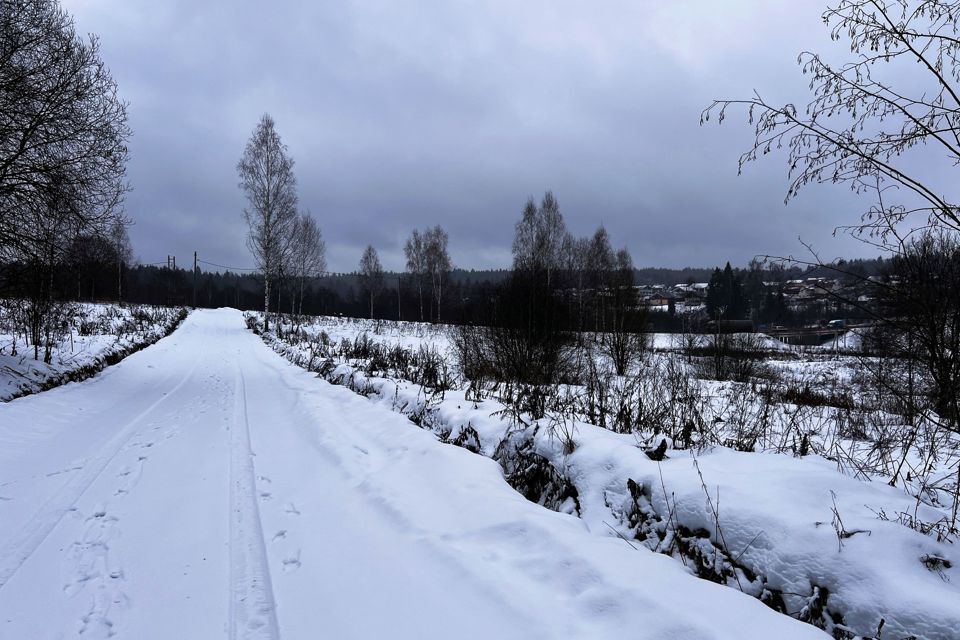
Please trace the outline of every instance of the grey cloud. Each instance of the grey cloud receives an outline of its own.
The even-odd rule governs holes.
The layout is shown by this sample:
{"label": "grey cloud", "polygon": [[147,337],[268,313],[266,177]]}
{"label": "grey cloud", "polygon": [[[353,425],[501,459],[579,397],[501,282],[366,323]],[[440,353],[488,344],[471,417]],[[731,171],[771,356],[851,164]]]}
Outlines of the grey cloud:
{"label": "grey cloud", "polygon": [[450,231],[453,260],[463,267],[506,267],[513,226],[526,197],[554,189],[570,228],[586,234],[602,221],[618,246],[629,246],[638,265],[676,266],[744,263],[756,254],[801,252],[798,234],[830,255],[870,253],[858,243],[829,237],[834,225],[853,222],[863,207],[841,188],[814,189],[784,209],[785,168],[778,160],[750,166],[744,176],[736,176],[736,158],[750,140],[750,129],[735,118],[723,126],[698,127],[699,112],[715,97],[742,96],[757,86],[776,98],[803,100],[805,83],[794,62],[801,48],[831,48],[815,4],[767,0],[585,3],[569,1],[401,2],[382,0],[310,2],[70,0],[65,3],[82,30],[99,33],[107,61],[131,105],[132,145],[130,213],[137,222],[132,234],[137,254],[147,263],[176,252],[182,264],[195,248],[214,263],[249,265],[234,165],[260,113],[270,111],[295,160],[302,206],[317,216],[329,247],[331,268],[353,270],[366,243],[377,246],[388,268],[402,267],[401,242],[412,228],[441,223]]}

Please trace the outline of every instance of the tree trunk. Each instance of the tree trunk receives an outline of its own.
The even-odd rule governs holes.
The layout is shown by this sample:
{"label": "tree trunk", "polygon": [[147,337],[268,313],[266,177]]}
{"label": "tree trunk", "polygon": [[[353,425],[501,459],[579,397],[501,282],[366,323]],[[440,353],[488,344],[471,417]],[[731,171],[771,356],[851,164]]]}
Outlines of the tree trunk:
{"label": "tree trunk", "polygon": [[[282,312],[281,301],[282,286],[280,278],[278,279],[277,288],[277,310],[275,318],[275,328],[277,332],[278,337],[280,337],[281,323],[281,316]],[[282,279],[282,272],[281,277]]]}
{"label": "tree trunk", "polygon": [[264,330],[265,332],[269,330],[269,312],[270,290],[270,283],[269,276],[265,276],[264,305]]}
{"label": "tree trunk", "polygon": [[299,301],[298,315],[302,315],[302,305],[304,293],[304,277],[301,276],[300,286]]}

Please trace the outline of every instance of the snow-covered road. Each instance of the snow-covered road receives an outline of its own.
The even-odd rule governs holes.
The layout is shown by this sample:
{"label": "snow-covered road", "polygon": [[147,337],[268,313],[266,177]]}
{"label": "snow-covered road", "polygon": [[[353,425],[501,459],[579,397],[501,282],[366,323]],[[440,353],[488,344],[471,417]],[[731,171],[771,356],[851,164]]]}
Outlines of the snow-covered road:
{"label": "snow-covered road", "polygon": [[94,379],[0,405],[0,639],[117,637],[134,639],[299,638],[823,638],[822,632],[769,610],[753,598],[691,577],[673,559],[632,548],[623,540],[590,534],[580,520],[528,503],[505,483],[493,461],[442,443],[401,416],[290,365],[246,330],[239,311],[195,311],[177,332]]}

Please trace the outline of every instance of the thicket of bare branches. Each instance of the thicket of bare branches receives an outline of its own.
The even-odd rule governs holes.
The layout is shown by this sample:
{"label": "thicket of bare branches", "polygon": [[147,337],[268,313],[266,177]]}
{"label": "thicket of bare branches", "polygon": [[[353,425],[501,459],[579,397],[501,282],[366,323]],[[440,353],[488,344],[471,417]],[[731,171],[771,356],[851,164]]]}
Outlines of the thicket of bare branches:
{"label": "thicket of bare branches", "polygon": [[[917,371],[902,372],[909,375],[908,386],[900,384],[886,393],[906,396],[912,412],[933,411],[927,418],[934,417],[956,432],[960,423],[960,243],[952,234],[927,232],[910,239],[904,246],[903,251],[892,260],[886,280],[876,285],[878,306],[888,320],[878,332],[878,339],[868,345],[882,356],[888,354],[902,362],[914,365]],[[890,380],[886,386],[891,387],[896,383]]]}
{"label": "thicket of bare branches", "polygon": [[804,52],[799,56],[803,72],[810,77],[811,100],[805,105],[768,103],[759,93],[748,99],[716,101],[702,113],[702,122],[714,117],[722,121],[732,107],[744,107],[755,130],[754,145],[740,157],[740,167],[780,148],[786,149],[790,180],[787,196],[788,201],[809,183],[842,183],[869,197],[870,204],[857,225],[837,225],[896,253],[911,231],[929,226],[960,231],[960,210],[956,204],[955,183],[933,184],[929,177],[960,162],[960,3],[943,0],[842,0],[822,14],[834,40],[848,40],[853,58],[835,65],[817,53]]}
{"label": "thicket of bare branches", "polygon": [[118,97],[115,82],[100,57],[98,40],[92,36],[85,40],[77,34],[71,17],[53,0],[27,0],[0,4],[0,233],[3,259],[45,258],[62,246],[60,239],[96,227],[103,232],[118,214],[128,187],[124,177],[128,153],[126,143],[131,131],[127,124],[126,104]]}
{"label": "thicket of bare branches", "polygon": [[84,40],[77,33],[71,17],[53,0],[25,0],[0,3],[0,258],[11,278],[1,285],[19,310],[38,353],[40,340],[46,340],[45,354],[49,354],[50,338],[62,320],[60,311],[68,292],[62,274],[72,264],[85,245],[101,245],[109,248],[118,274],[117,296],[121,295],[123,269],[131,258],[122,207],[128,188],[125,178],[129,132],[125,103],[118,97],[116,84],[100,57],[99,43],[94,35]]}

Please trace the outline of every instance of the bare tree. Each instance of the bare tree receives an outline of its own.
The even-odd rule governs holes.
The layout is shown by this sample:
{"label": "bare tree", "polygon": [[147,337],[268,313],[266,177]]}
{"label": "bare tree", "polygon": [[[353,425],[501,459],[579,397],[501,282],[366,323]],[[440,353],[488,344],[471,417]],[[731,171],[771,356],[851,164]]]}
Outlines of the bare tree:
{"label": "bare tree", "polygon": [[362,286],[369,296],[370,312],[370,318],[373,319],[374,299],[383,287],[384,283],[384,272],[376,250],[372,245],[368,245],[363,254],[360,263],[360,275]]}
{"label": "bare tree", "polygon": [[594,329],[603,331],[605,327],[606,311],[606,288],[610,281],[610,277],[614,270],[615,258],[611,245],[608,233],[604,226],[599,226],[591,238],[587,249],[586,260],[586,267],[590,286],[594,292],[593,300],[594,312]]}
{"label": "bare tree", "polygon": [[534,199],[530,197],[525,203],[520,219],[515,226],[515,234],[512,247],[513,257],[513,271],[533,271],[537,269],[541,255],[537,250],[538,242],[538,235],[540,227],[539,210]]}
{"label": "bare tree", "polygon": [[[16,2],[3,2],[0,12],[0,167],[0,250],[6,258],[18,260],[36,258],[61,250],[47,246],[52,239],[43,235],[54,225],[80,232],[96,227],[104,233],[128,190],[125,178],[129,130],[125,103],[118,98],[115,82],[99,57],[99,45],[95,36],[83,41],[77,34],[71,17],[53,0],[24,0]],[[51,210],[44,202],[71,200],[70,206],[58,206],[55,225],[43,220]],[[68,242],[70,238],[58,234],[52,241]]]}
{"label": "bare tree", "polygon": [[925,370],[930,381],[931,406],[942,421],[954,431],[960,431],[960,310],[960,243],[953,234],[926,232],[908,242],[903,252],[891,261],[888,280],[876,286],[877,297],[888,321],[895,331],[887,333],[887,347],[899,343],[898,355],[902,358],[919,361]]}
{"label": "bare tree", "polygon": [[645,349],[647,345],[645,329],[645,314],[638,308],[636,292],[634,285],[634,270],[632,258],[628,250],[624,248],[615,253],[614,268],[610,276],[610,298],[608,331],[601,334],[600,343],[613,364],[617,375],[626,375],[630,365],[636,361]]}
{"label": "bare tree", "polygon": [[577,306],[577,329],[582,332],[584,328],[584,303],[586,295],[585,285],[589,266],[590,238],[578,238],[567,232],[561,250],[564,261],[564,267],[571,279]]}
{"label": "bare tree", "polygon": [[306,281],[319,275],[326,270],[326,247],[321,231],[312,215],[308,212],[303,212],[292,227],[292,232],[289,271],[299,286],[297,315],[302,315],[304,292]]}
{"label": "bare tree", "polygon": [[44,361],[49,363],[51,355],[50,335],[60,306],[55,298],[54,280],[57,266],[65,257],[68,246],[66,239],[71,235],[77,202],[70,184],[54,175],[48,188],[44,189],[41,198],[31,204],[28,210],[33,214],[29,218],[31,238],[21,259],[28,267],[28,297],[25,313],[30,331],[31,341],[34,347],[34,359],[39,359],[39,348],[44,337],[47,337]]}
{"label": "bare tree", "polygon": [[[867,241],[897,253],[911,232],[928,226],[960,231],[960,213],[954,195],[948,195],[956,184],[934,184],[935,167],[954,168],[960,161],[960,4],[947,0],[840,0],[821,16],[835,40],[847,39],[855,58],[835,66],[816,53],[803,52],[799,59],[804,73],[809,76],[812,98],[805,107],[769,103],[758,94],[743,100],[717,100],[702,113],[701,124],[715,114],[721,123],[730,107],[744,107],[755,130],[754,145],[740,157],[740,167],[776,149],[786,148],[790,180],[787,201],[808,184],[831,182],[846,184],[856,192],[870,195],[872,202],[857,225],[840,227]],[[931,163],[915,162],[921,154]]]}
{"label": "bare tree", "polygon": [[547,281],[548,287],[556,271],[562,267],[563,261],[562,251],[563,247],[563,242],[567,234],[566,227],[559,209],[558,203],[552,192],[548,190],[541,201],[540,212],[541,227],[540,236],[541,249],[544,255],[547,274]]}
{"label": "bare tree", "polygon": [[118,216],[114,220],[110,227],[109,236],[110,244],[115,254],[117,270],[117,298],[118,302],[122,302],[122,286],[123,272],[124,268],[128,266],[132,257],[132,248],[130,242],[128,231],[128,222],[124,219]]}
{"label": "bare tree", "polygon": [[532,197],[527,200],[520,220],[516,223],[513,251],[514,260],[513,267],[515,271],[543,272],[549,287],[557,270],[564,267],[564,243],[568,234],[557,201],[551,191],[546,191],[539,209]]}
{"label": "bare tree", "polygon": [[423,302],[423,287],[424,281],[429,271],[424,236],[415,228],[410,236],[406,241],[404,247],[404,252],[406,260],[406,268],[413,278],[417,287],[419,300],[420,316],[420,321],[424,321]]}
{"label": "bare tree", "polygon": [[278,277],[290,247],[291,230],[297,220],[297,205],[296,182],[293,170],[294,163],[275,128],[275,123],[269,114],[264,114],[257,125],[237,166],[240,181],[239,185],[246,197],[248,205],[243,212],[249,228],[247,244],[264,279],[264,329],[269,330],[269,313],[271,280]]}
{"label": "bare tree", "polygon": [[432,299],[436,301],[436,309],[435,320],[440,321],[440,308],[444,279],[452,269],[452,266],[448,250],[448,233],[438,225],[426,231],[423,238],[426,268],[431,280]]}

